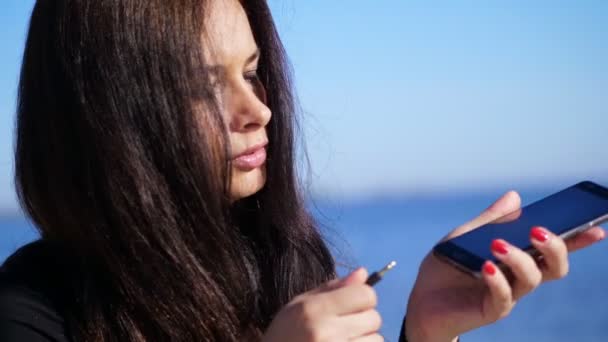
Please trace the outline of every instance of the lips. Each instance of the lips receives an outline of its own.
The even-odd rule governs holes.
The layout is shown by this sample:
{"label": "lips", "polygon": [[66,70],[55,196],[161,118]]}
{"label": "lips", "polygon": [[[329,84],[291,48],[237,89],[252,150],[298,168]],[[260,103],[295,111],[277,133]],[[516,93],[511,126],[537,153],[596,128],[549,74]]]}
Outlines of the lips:
{"label": "lips", "polygon": [[239,154],[232,159],[232,165],[242,170],[247,171],[252,170],[261,166],[265,163],[267,155],[266,154],[266,150],[267,142],[262,142],[264,143],[257,144],[247,149],[243,152]]}
{"label": "lips", "polygon": [[266,140],[260,143],[256,144],[255,144],[246,149],[242,152],[232,157],[232,159],[236,159],[243,156],[252,154],[261,148],[265,148],[268,143]]}

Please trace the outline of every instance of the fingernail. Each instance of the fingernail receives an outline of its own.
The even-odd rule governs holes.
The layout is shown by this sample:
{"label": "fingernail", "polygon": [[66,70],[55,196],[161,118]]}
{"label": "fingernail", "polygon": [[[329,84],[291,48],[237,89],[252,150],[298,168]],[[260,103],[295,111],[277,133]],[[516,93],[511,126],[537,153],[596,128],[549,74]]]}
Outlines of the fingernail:
{"label": "fingernail", "polygon": [[338,283],[339,285],[343,285],[347,283],[356,273],[360,271],[361,268],[358,268],[352,271],[348,274],[346,276],[342,277]]}
{"label": "fingernail", "polygon": [[508,252],[508,247],[506,243],[500,240],[494,240],[491,245],[491,249],[495,252],[501,254],[507,254]]}
{"label": "fingernail", "polygon": [[496,273],[496,269],[494,265],[488,261],[486,261],[483,267],[484,272],[489,275],[493,275]]}
{"label": "fingernail", "polygon": [[549,239],[549,235],[548,234],[543,228],[539,227],[533,227],[531,231],[531,237],[536,240],[540,242],[545,242]]}
{"label": "fingernail", "polygon": [[358,275],[363,272],[364,272],[364,267],[359,267],[356,269],[348,275],[349,280],[351,278],[361,277]]}
{"label": "fingernail", "polygon": [[358,273],[362,271],[363,268],[361,267],[359,267],[357,268],[350,273],[346,278],[349,278],[354,276]]}

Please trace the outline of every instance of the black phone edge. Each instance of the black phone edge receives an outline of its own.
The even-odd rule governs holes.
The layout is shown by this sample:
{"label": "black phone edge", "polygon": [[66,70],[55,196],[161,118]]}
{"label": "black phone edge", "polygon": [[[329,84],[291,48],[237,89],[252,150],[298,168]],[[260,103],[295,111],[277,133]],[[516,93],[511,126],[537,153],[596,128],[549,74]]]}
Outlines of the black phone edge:
{"label": "black phone edge", "polygon": [[[481,269],[485,261],[463,248],[451,243],[451,239],[439,243],[433,249],[433,254],[440,259],[455,267],[457,269],[475,278],[481,278]],[[594,194],[608,200],[608,188],[588,180],[585,180],[563,190],[562,191],[572,187],[576,187]],[[568,239],[604,222],[608,222],[608,214],[593,220],[587,224],[576,227],[559,236],[564,239]],[[525,251],[537,260],[542,257],[538,251],[532,247],[523,251]],[[461,257],[455,258],[452,252],[456,252]],[[504,265],[496,261],[497,266],[502,268]],[[463,258],[470,261],[470,263],[461,262]],[[472,264],[476,267],[471,267]]]}
{"label": "black phone edge", "polygon": [[608,200],[608,188],[588,180],[579,183],[575,185],[575,186],[580,188],[585,191],[590,192],[601,197]]}
{"label": "black phone edge", "polygon": [[[476,278],[481,278],[481,268],[485,261],[465,249],[453,244],[449,239],[436,245],[433,249],[433,254],[440,259],[469,275]],[[454,257],[455,252],[460,257]],[[465,262],[463,259],[470,261],[469,263]]]}

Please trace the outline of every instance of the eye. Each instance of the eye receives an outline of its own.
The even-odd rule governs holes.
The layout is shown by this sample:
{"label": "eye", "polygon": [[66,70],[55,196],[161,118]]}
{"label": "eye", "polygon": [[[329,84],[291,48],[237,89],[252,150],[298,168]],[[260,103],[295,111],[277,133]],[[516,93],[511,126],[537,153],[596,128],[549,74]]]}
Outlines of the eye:
{"label": "eye", "polygon": [[267,101],[265,87],[261,81],[256,69],[245,73],[243,77],[244,77],[245,81],[250,85],[252,90],[258,98],[258,99],[264,103]]}
{"label": "eye", "polygon": [[249,83],[254,86],[258,86],[260,82],[260,81],[259,77],[257,73],[257,69],[255,70],[249,71],[244,74],[244,79]]}

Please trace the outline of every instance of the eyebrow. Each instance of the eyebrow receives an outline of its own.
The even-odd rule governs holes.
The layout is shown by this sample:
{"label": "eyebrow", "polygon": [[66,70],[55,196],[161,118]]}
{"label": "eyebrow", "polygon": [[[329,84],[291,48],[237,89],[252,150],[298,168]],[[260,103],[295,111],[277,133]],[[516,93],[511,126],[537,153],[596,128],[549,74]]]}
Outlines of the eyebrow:
{"label": "eyebrow", "polygon": [[255,60],[259,58],[261,54],[261,52],[259,48],[257,48],[254,53],[245,60],[245,65],[247,65],[251,63]]}
{"label": "eyebrow", "polygon": [[[205,72],[209,72],[215,74],[215,75],[219,75],[223,73],[226,67],[225,65],[221,65],[217,64],[219,65],[207,65],[203,68]],[[248,65],[257,59],[261,56],[261,51],[259,48],[255,48],[257,49],[245,60],[244,65]]]}

